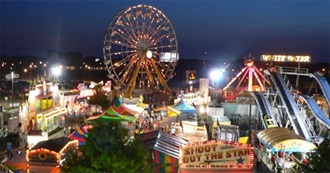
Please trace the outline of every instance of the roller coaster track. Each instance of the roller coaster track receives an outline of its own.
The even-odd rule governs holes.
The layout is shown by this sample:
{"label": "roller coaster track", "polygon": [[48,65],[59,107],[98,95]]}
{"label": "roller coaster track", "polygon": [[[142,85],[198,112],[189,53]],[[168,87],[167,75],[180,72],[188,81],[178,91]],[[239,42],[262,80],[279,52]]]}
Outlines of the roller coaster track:
{"label": "roller coaster track", "polygon": [[282,101],[286,111],[287,115],[289,118],[294,131],[299,135],[304,137],[307,141],[312,141],[312,137],[315,133],[314,130],[310,124],[309,120],[306,121],[306,116],[302,116],[298,108],[298,107],[302,105],[297,105],[297,103],[295,100],[295,96],[292,95],[292,87],[289,82],[289,81],[284,79],[280,73],[272,72],[267,71],[269,70],[265,70],[265,74],[270,76],[271,79]]}

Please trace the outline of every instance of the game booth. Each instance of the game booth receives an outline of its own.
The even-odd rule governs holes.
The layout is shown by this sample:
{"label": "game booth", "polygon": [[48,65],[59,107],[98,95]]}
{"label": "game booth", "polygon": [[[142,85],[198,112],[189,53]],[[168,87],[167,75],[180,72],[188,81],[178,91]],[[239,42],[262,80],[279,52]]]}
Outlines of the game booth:
{"label": "game booth", "polygon": [[225,141],[218,141],[212,140],[210,141],[206,141],[187,144],[180,146],[179,172],[181,173],[202,172],[210,172],[208,173],[217,172],[233,172],[248,173],[253,172],[254,156],[253,147],[248,144],[243,144],[235,142]]}
{"label": "game booth", "polygon": [[304,137],[298,135],[290,129],[278,127],[275,127],[266,129],[260,131],[257,135],[258,140],[268,149],[272,152],[298,152],[302,153],[311,152],[316,149],[316,147],[313,143],[309,142],[303,138]]}
{"label": "game booth", "polygon": [[158,130],[150,132],[141,134],[138,136],[139,140],[143,143],[144,146],[151,150],[154,162],[156,165],[154,173],[177,173],[178,171],[179,159],[179,146],[183,144],[188,144],[188,141],[185,140],[177,136],[172,135],[165,132],[163,131]]}
{"label": "game booth", "polygon": [[254,156],[253,149],[250,144],[243,144],[235,142],[223,141],[214,141],[216,140],[191,143],[184,139],[167,133],[162,131],[157,130],[139,135],[139,138],[145,146],[151,150],[154,161],[156,165],[156,173],[171,173],[210,172],[245,172],[249,173],[253,171]]}
{"label": "game booth", "polygon": [[60,138],[51,139],[44,141],[38,142],[34,147],[29,150],[27,150],[26,157],[27,160],[29,164],[42,165],[57,165],[60,161],[62,159],[63,155],[67,150],[72,149],[76,149],[78,146],[78,142],[79,141],[64,137],[60,137]]}

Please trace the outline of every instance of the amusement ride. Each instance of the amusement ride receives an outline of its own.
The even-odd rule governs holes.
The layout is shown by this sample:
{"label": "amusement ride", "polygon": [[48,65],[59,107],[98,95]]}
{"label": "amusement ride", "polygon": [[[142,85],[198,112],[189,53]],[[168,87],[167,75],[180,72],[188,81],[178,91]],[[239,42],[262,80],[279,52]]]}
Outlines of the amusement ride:
{"label": "amusement ride", "polygon": [[[326,130],[330,128],[330,121],[329,117],[322,108],[319,107],[317,102],[310,96],[302,94],[298,89],[293,86],[289,76],[307,76],[316,80],[322,90],[325,100],[329,101],[330,95],[329,91],[330,87],[325,77],[316,72],[317,73],[312,73],[308,72],[308,69],[284,67],[274,67],[263,70],[263,73],[255,66],[253,60],[250,58],[244,61],[245,66],[224,88],[224,98],[228,101],[235,100],[242,90],[249,92],[255,102],[257,107],[258,107],[259,117],[254,117],[261,121],[265,129],[273,127],[282,127],[293,130],[297,134],[303,137],[308,141],[316,141],[326,134]],[[237,85],[234,91],[230,91],[230,87],[236,80],[239,80]],[[242,82],[247,79],[247,87],[241,87]],[[258,86],[253,85],[253,81],[257,81]]]}
{"label": "amusement ride", "polygon": [[[254,64],[254,62],[251,57],[244,61],[244,63],[245,67],[240,70],[237,74],[223,89],[224,93],[223,96],[225,100],[230,101],[234,100],[242,91],[242,90],[251,91],[261,91],[261,92],[265,90],[265,84],[270,84],[269,80],[265,78],[265,77],[260,71]],[[234,91],[230,91],[230,87],[235,81],[239,81]],[[245,87],[241,87],[242,82],[247,79],[248,83],[247,88]],[[255,78],[256,80],[258,85],[254,85],[253,82]],[[263,81],[260,80],[262,79]]]}
{"label": "amusement ride", "polygon": [[170,89],[166,82],[173,77],[173,73],[179,59],[178,48],[178,44],[175,31],[170,21],[165,14],[153,6],[145,5],[138,5],[136,6],[128,7],[117,14],[108,25],[105,36],[103,50],[104,60],[108,73],[108,77],[112,79],[119,86],[124,89],[123,93],[125,97],[132,97],[133,91],[137,89],[144,90],[163,90],[170,93]]}

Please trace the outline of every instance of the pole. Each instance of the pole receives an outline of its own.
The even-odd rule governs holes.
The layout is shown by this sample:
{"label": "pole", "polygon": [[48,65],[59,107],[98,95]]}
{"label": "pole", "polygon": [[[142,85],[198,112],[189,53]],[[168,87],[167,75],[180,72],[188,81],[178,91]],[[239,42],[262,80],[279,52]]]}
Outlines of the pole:
{"label": "pole", "polygon": [[[297,75],[296,82],[296,88],[294,89],[298,90],[299,88],[298,89],[299,85],[299,79],[300,75]],[[297,73],[301,72],[300,71],[300,62],[298,62],[298,72]]]}
{"label": "pole", "polygon": [[12,109],[14,107],[13,103],[14,89],[14,82],[13,81],[14,77],[14,73],[12,72],[11,71],[12,85],[12,95],[11,99],[12,105]]}
{"label": "pole", "polygon": [[214,107],[217,107],[217,97],[218,97],[217,93],[218,81],[214,80],[213,79],[214,91],[216,93],[212,94],[214,95]]}
{"label": "pole", "polygon": [[248,128],[249,128],[248,132],[249,142],[251,145],[251,119],[252,105],[251,100],[252,102],[251,97],[250,95],[249,102],[249,124]]}

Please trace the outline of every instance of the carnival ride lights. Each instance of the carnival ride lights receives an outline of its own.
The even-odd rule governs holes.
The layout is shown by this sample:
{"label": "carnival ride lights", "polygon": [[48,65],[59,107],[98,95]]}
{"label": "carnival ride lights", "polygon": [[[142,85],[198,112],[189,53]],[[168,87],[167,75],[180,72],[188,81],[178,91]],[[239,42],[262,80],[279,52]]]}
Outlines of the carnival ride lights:
{"label": "carnival ride lights", "polygon": [[173,73],[178,60],[178,45],[175,32],[169,19],[159,10],[154,7],[146,5],[138,5],[136,6],[128,7],[117,14],[112,20],[108,26],[105,36],[103,50],[104,60],[108,73],[108,77],[114,80],[115,83],[123,88],[125,97],[131,97],[134,89],[162,89],[170,93],[170,89],[167,84],[167,81],[173,77]]}
{"label": "carnival ride lights", "polygon": [[74,146],[76,150],[77,148],[78,150],[78,140],[74,140],[69,142],[68,142],[58,153],[54,151],[43,148],[39,149],[31,150],[27,150],[26,157],[27,162],[29,162],[30,161],[29,156],[38,152],[39,152],[38,156],[39,160],[43,161],[47,160],[48,156],[48,154],[53,155],[56,159],[56,160],[58,164],[61,158],[61,153],[65,152],[70,146]]}
{"label": "carnival ride lights", "polygon": [[229,89],[227,88],[238,78],[243,74],[243,76],[239,82],[238,86],[237,84],[236,90],[238,89],[242,82],[245,78],[248,73],[248,91],[252,91],[253,80],[253,76],[256,78],[259,85],[260,86],[262,91],[265,89],[264,86],[260,80],[259,75],[267,84],[271,84],[270,83],[263,75],[254,64],[254,61],[251,59],[249,59],[244,62],[245,66],[229,83],[225,86],[223,90]]}

